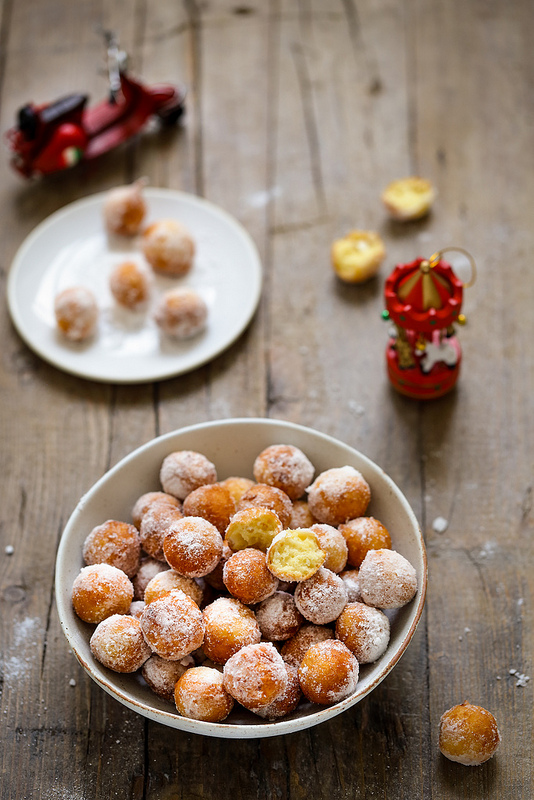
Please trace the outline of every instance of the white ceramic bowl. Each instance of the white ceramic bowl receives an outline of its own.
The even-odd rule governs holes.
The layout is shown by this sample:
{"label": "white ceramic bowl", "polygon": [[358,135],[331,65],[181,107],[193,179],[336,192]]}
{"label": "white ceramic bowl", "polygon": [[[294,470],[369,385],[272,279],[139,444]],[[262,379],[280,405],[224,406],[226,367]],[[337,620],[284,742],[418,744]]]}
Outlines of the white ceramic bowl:
{"label": "white ceramic bowl", "polygon": [[[175,728],[204,735],[232,738],[258,738],[284,734],[308,728],[334,717],[357,703],[377,686],[395,666],[411,640],[423,609],[426,587],[427,566],[423,538],[415,516],[405,497],[380,467],[346,444],[309,428],[275,420],[246,418],[203,423],[160,436],[134,451],[103,476],[81,499],[69,520],[61,539],[56,562],[56,600],[61,625],[73,651],[84,668],[100,686],[121,703],[150,719]],[[92,657],[88,641],[95,627],[82,622],[75,614],[71,604],[71,587],[82,565],[82,543],[92,528],[110,518],[130,521],[133,503],[142,493],[160,489],[159,470],[164,457],[172,451],[186,449],[203,453],[217,466],[219,480],[234,475],[251,477],[254,458],[267,446],[280,443],[298,446],[314,464],[317,474],[329,468],[351,465],[363,473],[371,487],[372,497],[368,513],[381,520],[391,533],[394,548],[404,555],[416,568],[418,579],[417,596],[406,606],[388,614],[391,622],[391,638],[386,652],[375,664],[361,666],[357,692],[341,702],[326,708],[304,702],[289,717],[269,723],[239,707],[223,723],[210,723],[180,717],[173,707],[157,697],[138,676],[115,673],[105,668]]]}

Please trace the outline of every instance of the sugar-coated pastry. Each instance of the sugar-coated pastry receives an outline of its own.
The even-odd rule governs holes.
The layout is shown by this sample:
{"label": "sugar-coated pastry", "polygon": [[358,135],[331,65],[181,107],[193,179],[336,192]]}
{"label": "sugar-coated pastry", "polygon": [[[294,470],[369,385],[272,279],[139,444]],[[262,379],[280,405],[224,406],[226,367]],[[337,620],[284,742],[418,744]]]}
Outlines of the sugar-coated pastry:
{"label": "sugar-coated pastry", "polygon": [[168,531],[173,523],[182,518],[182,511],[166,502],[160,502],[158,501],[151,504],[143,516],[141,522],[139,531],[141,546],[146,553],[153,558],[161,561],[165,561],[163,549],[163,543]]}
{"label": "sugar-coated pastry", "polygon": [[339,530],[344,537],[348,548],[348,562],[351,566],[359,568],[368,551],[372,549],[391,549],[392,544],[390,534],[384,525],[379,521],[372,517],[363,516],[355,519],[352,519],[339,526]]}
{"label": "sugar-coated pastry", "polygon": [[281,650],[281,655],[286,662],[298,668],[305,654],[312,645],[321,642],[335,638],[334,632],[331,628],[310,623],[305,622],[300,628],[297,633],[285,642]]}
{"label": "sugar-coated pastry", "polygon": [[369,550],[361,565],[358,578],[363,601],[369,605],[381,608],[395,608],[403,606],[413,598],[417,591],[417,577],[415,569],[409,561],[396,551],[385,549]]}
{"label": "sugar-coated pastry", "polygon": [[139,534],[135,526],[116,520],[109,520],[93,528],[84,541],[82,553],[85,564],[107,563],[120,569],[131,578],[137,573],[140,565],[140,554],[141,548]]}
{"label": "sugar-coated pastry", "polygon": [[149,604],[146,605],[140,621],[143,634],[151,649],[163,658],[170,660],[179,660],[188,655],[202,645],[204,637],[204,626],[203,615],[196,603],[181,590],[175,589]]}
{"label": "sugar-coated pastry", "polygon": [[109,282],[110,291],[118,304],[132,311],[138,311],[143,309],[147,304],[150,294],[150,280],[147,271],[139,266],[135,261],[125,261],[116,265],[110,273]]}
{"label": "sugar-coated pastry", "polygon": [[307,500],[299,500],[293,501],[291,518],[288,527],[292,529],[301,528],[309,528],[318,522],[311,512]]}
{"label": "sugar-coated pastry", "polygon": [[347,544],[343,535],[338,529],[324,523],[311,524],[310,528],[316,535],[321,549],[326,553],[326,558],[323,566],[335,573],[340,573],[346,566],[348,555],[348,551]]}
{"label": "sugar-coated pastry", "polygon": [[349,283],[361,283],[367,281],[377,273],[386,255],[386,251],[383,241],[379,234],[373,231],[359,230],[353,230],[345,236],[334,241],[331,248],[331,261],[334,272],[342,280]]}
{"label": "sugar-coated pastry", "polygon": [[251,547],[240,550],[232,555],[226,562],[223,569],[223,581],[230,594],[238,599],[244,604],[249,605],[259,603],[273,594],[278,586],[278,579],[268,570],[266,555],[260,550]]}
{"label": "sugar-coated pastry", "polygon": [[231,476],[220,482],[220,485],[227,489],[234,499],[236,506],[239,501],[245,492],[252,488],[255,482],[248,478],[236,476]]}
{"label": "sugar-coated pastry", "polygon": [[143,516],[154,503],[166,503],[173,506],[179,510],[181,509],[181,504],[179,500],[172,495],[158,491],[153,491],[141,495],[135,503],[132,510],[132,521],[139,531]]}
{"label": "sugar-coated pastry", "polygon": [[156,695],[171,703],[174,703],[174,689],[176,684],[179,679],[187,670],[195,665],[193,658],[189,655],[178,661],[170,661],[162,658],[154,653],[143,665],[141,672],[142,676],[147,684]]}
{"label": "sugar-coated pastry", "polygon": [[251,506],[242,509],[236,512],[231,519],[225,534],[225,541],[232,551],[237,551],[249,547],[253,547],[266,552],[276,535],[282,531],[282,524],[277,514],[270,509],[266,508]]}
{"label": "sugar-coated pastry", "polygon": [[225,688],[234,699],[250,710],[256,710],[270,705],[283,694],[286,689],[288,681],[288,673],[283,660],[272,643],[258,643],[243,647],[225,663],[223,674]]}
{"label": "sugar-coated pastry", "polygon": [[195,242],[187,228],[181,223],[172,219],[162,219],[151,224],[144,230],[141,242],[142,251],[147,261],[155,272],[174,277],[184,275],[191,270],[195,253]]}
{"label": "sugar-coated pastry", "polygon": [[265,484],[255,484],[243,495],[237,505],[237,511],[252,507],[259,507],[269,509],[275,512],[279,518],[283,527],[287,527],[291,518],[292,510],[292,502],[286,493],[282,490],[276,487]]}
{"label": "sugar-coated pastry", "polygon": [[208,308],[206,302],[197,291],[189,288],[179,287],[167,291],[160,297],[154,313],[154,320],[163,333],[172,338],[180,340],[187,340],[197,335],[205,329],[208,317]]}
{"label": "sugar-coated pastry", "polygon": [[203,518],[188,516],[175,521],[170,527],[164,539],[163,548],[165,558],[171,567],[181,574],[191,578],[201,577],[211,572],[219,561],[222,555],[223,540],[216,527]]}
{"label": "sugar-coated pastry", "polygon": [[280,489],[286,493],[292,501],[300,498],[312,480],[315,471],[313,465],[304,453],[298,448],[292,445],[277,444],[266,447],[256,458],[253,465],[253,472],[255,480],[260,484],[266,484]]}
{"label": "sugar-coated pastry", "polygon": [[344,643],[355,656],[360,664],[374,662],[384,653],[388,646],[390,635],[390,625],[388,617],[380,610],[360,602],[348,603],[337,619],[335,628],[337,638]]}
{"label": "sugar-coated pastry", "polygon": [[211,522],[223,536],[232,516],[236,509],[236,504],[228,489],[218,483],[201,486],[194,490],[183,500],[183,512],[185,516],[199,516]]}
{"label": "sugar-coated pastry", "polygon": [[73,342],[81,342],[90,338],[95,332],[99,313],[95,296],[91,290],[82,286],[73,286],[63,290],[56,295],[54,302],[54,311],[58,329],[65,338]]}
{"label": "sugar-coated pastry", "polygon": [[284,591],[277,591],[269,597],[261,602],[256,609],[256,617],[263,638],[269,641],[285,641],[296,634],[303,622],[303,618],[295,603],[294,596]]}
{"label": "sugar-coated pastry", "polygon": [[346,646],[340,641],[333,639],[311,645],[305,654],[298,669],[299,682],[303,693],[309,701],[322,705],[326,705],[339,702],[354,693],[358,682],[359,668],[358,661]]}
{"label": "sugar-coated pastry", "polygon": [[90,640],[90,648],[94,657],[106,667],[120,673],[131,673],[137,671],[151,655],[151,650],[144,638],[139,620],[135,617],[119,614],[115,614],[100,622],[93,633]]}
{"label": "sugar-coated pastry", "polygon": [[195,451],[183,450],[171,453],[163,460],[160,472],[160,479],[164,492],[172,495],[180,500],[184,500],[186,496],[200,486],[215,483],[218,479],[215,465],[204,455]]}
{"label": "sugar-coated pastry", "polygon": [[189,669],[179,678],[174,690],[174,697],[177,710],[183,717],[210,722],[219,722],[226,718],[234,706],[234,700],[225,689],[222,674],[219,670],[202,665]]}
{"label": "sugar-coated pastry", "polygon": [[465,701],[464,703],[454,706],[443,714],[440,720],[439,733],[439,747],[442,754],[451,760],[469,766],[477,766],[489,760],[495,753],[499,746],[501,739],[496,720],[492,713],[483,708]]}
{"label": "sugar-coated pastry", "polygon": [[168,569],[159,572],[150,580],[145,589],[144,596],[145,603],[150,603],[175,589],[179,589],[186,594],[200,607],[203,599],[203,590],[194,579],[180,574],[173,569]]}
{"label": "sugar-coated pastry", "polygon": [[391,217],[400,221],[407,221],[419,219],[429,212],[435,197],[435,190],[431,182],[426,179],[416,176],[391,181],[380,197]]}
{"label": "sugar-coated pastry", "polygon": [[133,597],[133,586],[129,578],[122,570],[105,563],[83,567],[74,581],[72,591],[72,604],[77,615],[84,621],[90,623],[98,623],[114,614],[128,614]]}
{"label": "sugar-coated pastry", "polygon": [[306,580],[299,582],[295,590],[295,603],[298,609],[305,619],[317,625],[323,625],[335,621],[347,604],[347,593],[344,582],[338,575],[324,567],[320,567],[311,577]]}
{"label": "sugar-coated pastry", "polygon": [[262,636],[254,612],[248,607],[235,598],[220,597],[204,609],[205,636],[203,646],[203,650],[207,657],[217,663],[223,664],[233,655],[246,645],[258,643]]}
{"label": "sugar-coated pastry", "polygon": [[134,600],[144,600],[145,591],[148,584],[158,573],[168,570],[169,566],[165,563],[151,557],[146,557],[141,561],[139,569],[136,575],[132,578],[132,582],[134,589]]}
{"label": "sugar-coated pastry", "polygon": [[311,512],[319,521],[336,527],[350,519],[363,515],[367,509],[371,497],[371,493],[369,485],[361,473],[351,466],[336,467],[322,472],[308,489],[308,502]]}
{"label": "sugar-coated pastry", "polygon": [[267,552],[267,565],[270,571],[282,581],[302,581],[311,577],[325,561],[325,554],[319,545],[316,535],[310,529],[299,529],[293,530],[287,529],[275,536]]}
{"label": "sugar-coated pastry", "polygon": [[147,206],[143,194],[143,188],[146,182],[142,179],[130,185],[115,187],[108,192],[103,204],[103,216],[105,226],[109,233],[131,237],[139,233],[147,212]]}
{"label": "sugar-coated pastry", "polygon": [[287,673],[287,684],[285,690],[269,705],[254,709],[254,713],[265,719],[272,721],[286,716],[296,709],[301,698],[301,692],[297,669],[286,663],[285,665]]}
{"label": "sugar-coated pastry", "polygon": [[355,568],[344,570],[340,573],[339,573],[345,584],[349,604],[350,603],[362,601],[358,578],[359,574],[359,570]]}

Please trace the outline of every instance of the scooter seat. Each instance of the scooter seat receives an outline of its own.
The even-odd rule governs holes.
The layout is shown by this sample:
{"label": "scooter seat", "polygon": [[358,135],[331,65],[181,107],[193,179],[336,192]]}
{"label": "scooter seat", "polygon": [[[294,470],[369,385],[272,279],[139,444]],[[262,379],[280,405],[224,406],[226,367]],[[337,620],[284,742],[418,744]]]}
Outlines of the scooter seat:
{"label": "scooter seat", "polygon": [[48,124],[57,122],[71,114],[83,110],[88,100],[88,95],[82,94],[72,94],[59,99],[51,104],[42,109],[40,113],[41,119],[44,124]]}

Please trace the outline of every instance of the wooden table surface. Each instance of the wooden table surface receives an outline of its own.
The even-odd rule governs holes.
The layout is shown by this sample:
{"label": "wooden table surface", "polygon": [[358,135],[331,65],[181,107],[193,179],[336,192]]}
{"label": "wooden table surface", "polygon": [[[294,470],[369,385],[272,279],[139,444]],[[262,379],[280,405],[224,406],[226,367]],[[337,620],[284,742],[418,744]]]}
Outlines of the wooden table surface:
{"label": "wooden table surface", "polygon": [[[534,582],[532,533],[533,430],[534,150],[534,20],[529,0],[448,0],[208,0],[111,0],[70,3],[63,0],[2,0],[0,36],[1,129],[6,131],[23,102],[50,100],[73,91],[89,92],[93,102],[105,96],[104,52],[96,25],[115,29],[136,73],[148,81],[183,81],[188,87],[186,118],[176,131],[150,131],[98,161],[40,181],[25,182],[10,169],[6,152],[0,163],[1,276],[4,286],[17,248],[38,222],[72,201],[146,175],[151,186],[178,189],[205,197],[235,216],[254,237],[264,265],[264,286],[260,306],[249,328],[224,354],[186,375],[154,384],[112,385],[75,378],[43,362],[16,335],[5,302],[1,319],[1,472],[3,489],[0,558],[0,777],[2,798],[22,800],[250,798],[405,798],[529,800],[533,797],[533,681],[516,677],[532,675]],[[398,666],[374,692],[348,712],[316,728],[283,737],[249,741],[211,739],[190,735],[145,720],[106,695],[80,668],[61,631],[54,601],[54,564],[61,531],[78,500],[109,467],[154,436],[195,422],[242,416],[270,417],[304,424],[348,442],[382,466],[408,497],[425,533],[429,564],[428,596],[420,627]],[[451,245],[467,248],[477,260],[478,280],[465,294],[466,326],[459,331],[464,357],[457,389],[442,399],[424,403],[403,398],[390,388],[384,366],[383,282],[394,265]],[[438,719],[447,708],[468,698],[494,712],[503,739],[497,757],[477,769],[450,763],[438,753]],[[355,227],[380,231],[388,253],[378,277],[359,287],[339,283],[329,265],[330,242]],[[432,215],[405,225],[388,221],[379,197],[387,182],[414,173],[431,179],[439,191]],[[440,516],[449,521],[446,532],[434,533],[433,521]]]}

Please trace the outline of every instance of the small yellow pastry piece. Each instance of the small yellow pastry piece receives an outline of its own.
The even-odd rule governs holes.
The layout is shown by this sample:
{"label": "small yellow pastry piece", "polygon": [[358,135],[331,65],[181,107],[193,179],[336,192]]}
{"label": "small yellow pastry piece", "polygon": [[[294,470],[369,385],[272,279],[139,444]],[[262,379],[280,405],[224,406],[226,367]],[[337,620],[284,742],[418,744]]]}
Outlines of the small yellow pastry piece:
{"label": "small yellow pastry piece", "polygon": [[303,581],[315,574],[325,561],[326,555],[319,545],[318,539],[314,532],[308,529],[286,529],[275,536],[267,552],[267,565],[272,574],[284,581]]}
{"label": "small yellow pastry piece", "polygon": [[424,216],[428,213],[435,198],[435,191],[430,181],[415,176],[397,180],[389,184],[381,195],[382,200],[391,217],[397,220],[404,221],[416,220]]}
{"label": "small yellow pastry piece", "polygon": [[334,241],[331,250],[331,259],[333,268],[337,276],[342,280],[349,283],[361,283],[373,277],[377,272],[387,253],[384,244],[378,233],[371,231],[353,230],[344,237]]}
{"label": "small yellow pastry piece", "polygon": [[282,531],[283,527],[277,514],[269,508],[250,507],[239,510],[232,518],[226,530],[225,541],[233,552],[250,547],[266,552],[275,536]]}

